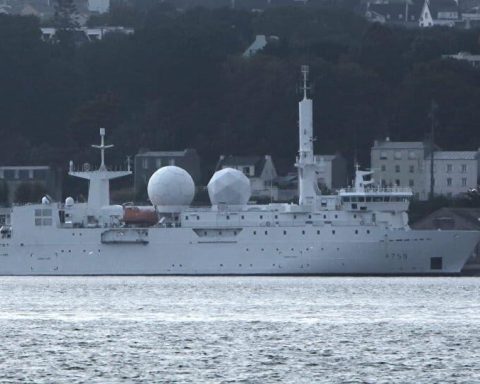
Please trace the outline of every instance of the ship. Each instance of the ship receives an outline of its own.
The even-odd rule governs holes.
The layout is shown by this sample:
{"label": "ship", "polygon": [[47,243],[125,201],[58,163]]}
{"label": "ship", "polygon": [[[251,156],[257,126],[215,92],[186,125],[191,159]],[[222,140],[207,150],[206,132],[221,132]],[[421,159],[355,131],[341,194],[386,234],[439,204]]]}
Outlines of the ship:
{"label": "ship", "polygon": [[174,166],[160,167],[149,180],[147,188],[151,206],[114,205],[110,203],[109,180],[131,175],[131,170],[109,170],[105,164],[105,150],[113,146],[105,144],[105,129],[100,129],[101,143],[93,146],[101,151],[100,167],[77,169],[71,161],[68,175],[89,181],[87,202],[79,202],[68,196],[64,202],[54,202],[46,195],[39,203],[11,207],[3,216],[3,224],[0,230],[0,275],[428,275],[459,274],[480,239],[480,231],[412,230],[408,224],[408,209],[412,194],[411,189],[397,186],[386,188],[375,184],[371,171],[356,169],[354,183],[332,195],[323,195],[318,187],[313,147],[313,125],[312,100],[308,94],[308,66],[302,66],[303,82],[303,97],[299,103],[299,149],[295,165],[298,169],[298,203],[249,204],[251,191],[248,178],[239,170],[227,168],[215,172],[207,186],[211,204],[204,207],[191,207],[196,185],[184,169]]}

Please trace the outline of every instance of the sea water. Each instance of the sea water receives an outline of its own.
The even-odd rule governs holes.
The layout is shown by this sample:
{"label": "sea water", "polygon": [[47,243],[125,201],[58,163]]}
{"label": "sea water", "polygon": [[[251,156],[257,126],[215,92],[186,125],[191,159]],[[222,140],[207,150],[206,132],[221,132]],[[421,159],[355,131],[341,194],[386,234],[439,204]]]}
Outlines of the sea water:
{"label": "sea water", "polygon": [[295,383],[480,383],[480,278],[470,277],[407,278],[281,277],[0,277],[0,383]]}

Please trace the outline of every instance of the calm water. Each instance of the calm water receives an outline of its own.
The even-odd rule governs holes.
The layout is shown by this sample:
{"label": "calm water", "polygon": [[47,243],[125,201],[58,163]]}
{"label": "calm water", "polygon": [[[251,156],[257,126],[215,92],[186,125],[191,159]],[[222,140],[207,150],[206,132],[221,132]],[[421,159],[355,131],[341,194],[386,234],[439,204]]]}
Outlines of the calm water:
{"label": "calm water", "polygon": [[198,277],[68,277],[4,278],[0,279],[0,382],[69,383],[205,382],[220,383],[240,382],[245,383],[310,383],[314,382],[337,383],[480,383],[480,278],[408,278]]}

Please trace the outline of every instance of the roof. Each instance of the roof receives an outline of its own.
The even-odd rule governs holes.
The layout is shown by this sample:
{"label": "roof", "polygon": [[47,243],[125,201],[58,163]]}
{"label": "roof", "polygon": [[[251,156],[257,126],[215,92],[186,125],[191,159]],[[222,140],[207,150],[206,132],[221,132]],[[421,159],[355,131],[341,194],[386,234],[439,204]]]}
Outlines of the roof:
{"label": "roof", "polygon": [[150,151],[139,153],[134,157],[153,157],[157,158],[162,157],[183,157],[187,155],[189,153],[193,153],[197,154],[195,149],[184,149],[186,150],[178,151]]}
{"label": "roof", "polygon": [[263,170],[266,160],[266,156],[234,156],[231,155],[227,156],[221,156],[217,164],[216,169],[217,170],[227,167],[250,166],[254,166],[255,175],[256,177],[260,176],[260,175]]}
{"label": "roof", "polygon": [[[399,2],[395,3],[389,2],[391,3],[369,3],[368,11],[377,13],[383,16],[389,15],[390,17],[389,21],[404,21],[405,14],[407,10],[405,2]],[[409,2],[411,3],[408,6],[408,17],[409,21],[412,21],[411,16],[414,16],[414,20],[417,20],[421,10],[421,4]]]}
{"label": "roof", "polygon": [[442,226],[442,223],[450,222],[453,226],[452,229],[467,230],[480,230],[480,208],[452,208],[444,207],[432,213],[426,217],[411,225],[413,229],[437,229]]}
{"label": "roof", "polygon": [[428,6],[431,13],[433,19],[437,19],[438,17],[438,13],[441,12],[458,12],[459,8],[455,0],[430,0]]}
{"label": "roof", "polygon": [[442,55],[442,58],[450,58],[460,60],[471,61],[475,62],[476,61],[480,61],[480,55],[476,54],[472,54],[468,52],[466,52],[462,51],[464,52],[459,52],[456,54],[450,54]]}
{"label": "roof", "polygon": [[48,166],[0,166],[0,170],[50,170],[50,167]]}
{"label": "roof", "polygon": [[437,160],[476,160],[478,157],[478,152],[476,151],[438,151],[434,153],[434,159]]}
{"label": "roof", "polygon": [[423,150],[427,148],[428,147],[427,143],[423,142],[401,142],[385,140],[386,141],[375,141],[373,146],[372,149],[419,149]]}

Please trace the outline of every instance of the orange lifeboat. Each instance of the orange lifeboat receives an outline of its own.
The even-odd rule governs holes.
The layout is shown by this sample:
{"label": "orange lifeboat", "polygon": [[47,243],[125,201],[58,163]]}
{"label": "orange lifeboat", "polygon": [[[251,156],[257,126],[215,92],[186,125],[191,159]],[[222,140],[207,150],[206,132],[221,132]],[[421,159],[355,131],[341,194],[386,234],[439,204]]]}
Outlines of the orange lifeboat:
{"label": "orange lifeboat", "polygon": [[128,224],[144,226],[150,226],[154,225],[158,223],[158,218],[157,213],[153,207],[148,207],[128,206],[124,208],[124,215],[123,217],[125,224]]}

